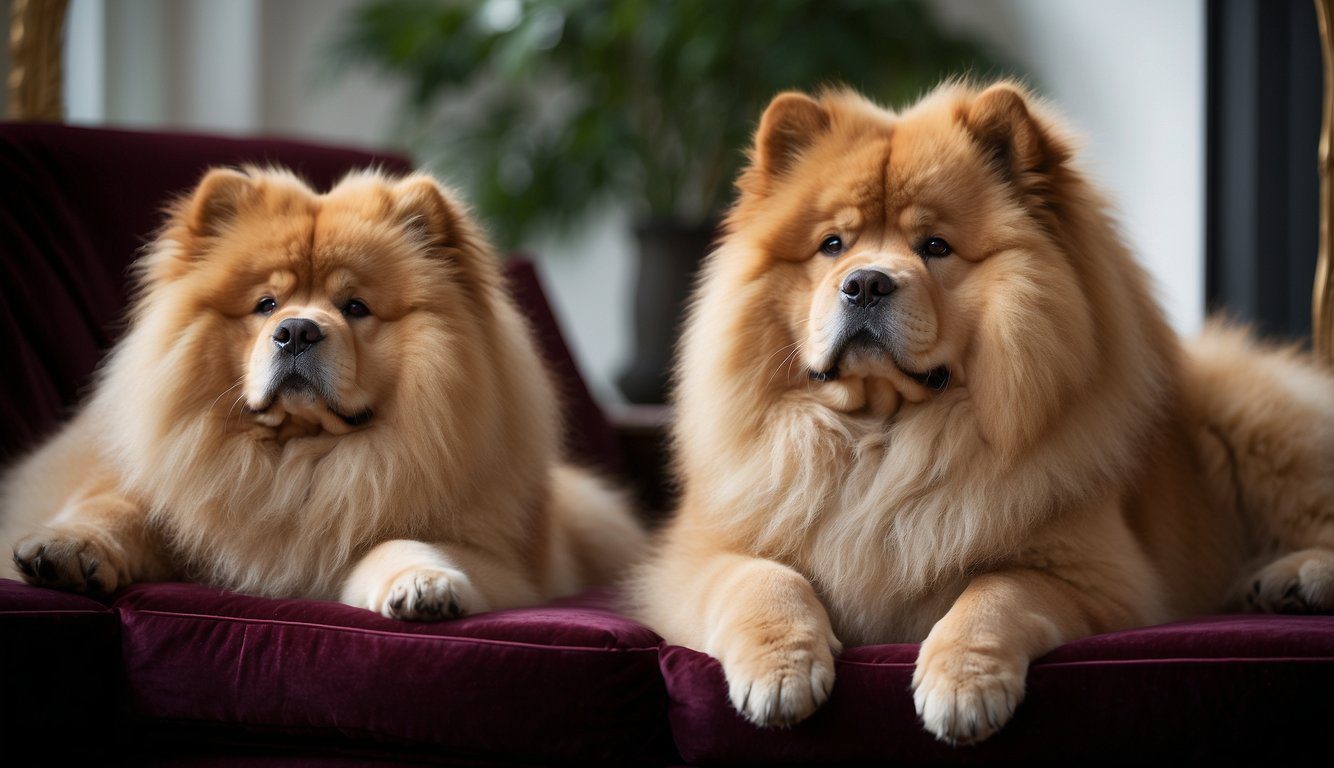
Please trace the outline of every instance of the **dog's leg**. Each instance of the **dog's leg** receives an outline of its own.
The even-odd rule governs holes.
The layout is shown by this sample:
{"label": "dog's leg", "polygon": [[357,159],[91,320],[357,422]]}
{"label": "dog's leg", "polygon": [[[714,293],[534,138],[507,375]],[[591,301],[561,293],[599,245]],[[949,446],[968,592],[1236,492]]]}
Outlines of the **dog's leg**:
{"label": "dog's leg", "polygon": [[825,610],[810,583],[797,571],[769,560],[724,551],[681,556],[669,554],[654,565],[645,584],[646,603],[641,609],[669,641],[702,650],[720,660],[727,680],[731,704],[747,719],[760,726],[786,726],[803,720],[828,698],[834,682],[834,656],[842,650]]}
{"label": "dog's leg", "polygon": [[914,703],[926,729],[938,738],[951,743],[969,743],[985,739],[1007,722],[1023,697],[1029,661],[1069,639],[1091,632],[1062,586],[1037,573],[1020,571],[988,574],[974,579],[922,643],[913,679]]}
{"label": "dog's leg", "polygon": [[1139,613],[1129,606],[1136,600],[1134,594],[1106,595],[1069,577],[1040,570],[1017,569],[984,574],[973,579],[945,616],[933,628],[921,646],[913,680],[914,704],[927,730],[948,743],[971,743],[986,739],[1007,722],[1024,696],[1026,674],[1031,660],[1070,640],[1119,627],[1143,623]]}
{"label": "dog's leg", "polygon": [[96,594],[105,594],[135,581],[150,581],[170,578],[171,569],[148,529],[146,514],[143,508],[115,490],[111,484],[101,484],[70,499],[58,514],[36,532],[21,539],[14,545],[13,562],[25,580],[33,584]]}
{"label": "dog's leg", "polygon": [[539,602],[539,593],[518,568],[472,549],[452,544],[436,544],[407,540],[392,540],[378,545],[365,555],[349,575],[341,594],[341,602],[375,611],[390,618],[427,621],[445,619],[490,610]]}
{"label": "dog's leg", "polygon": [[1022,699],[1029,662],[1062,644],[1091,634],[1158,622],[1167,617],[1161,581],[1123,520],[1115,500],[1109,499],[1082,511],[1074,510],[1044,529],[1008,567],[974,577],[922,643],[913,679],[914,703],[927,731],[950,743],[971,743],[987,738],[1007,722]]}

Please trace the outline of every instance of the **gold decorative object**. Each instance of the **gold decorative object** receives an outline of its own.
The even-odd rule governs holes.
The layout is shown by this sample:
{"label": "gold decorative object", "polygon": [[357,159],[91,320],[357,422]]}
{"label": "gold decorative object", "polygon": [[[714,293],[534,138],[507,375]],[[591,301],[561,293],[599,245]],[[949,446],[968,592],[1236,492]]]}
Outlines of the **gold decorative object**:
{"label": "gold decorative object", "polygon": [[10,51],[11,67],[8,80],[7,118],[15,120],[60,122],[63,115],[62,90],[62,38],[68,0],[12,0],[10,26]]}
{"label": "gold decorative object", "polygon": [[1322,128],[1319,145],[1320,207],[1319,252],[1313,292],[1313,312],[1312,317],[1313,345],[1316,355],[1328,363],[1334,364],[1334,267],[1331,263],[1331,222],[1334,217],[1334,155],[1331,150],[1334,128],[1334,40],[1331,36],[1331,21],[1334,17],[1334,0],[1315,0],[1323,54],[1324,99]]}

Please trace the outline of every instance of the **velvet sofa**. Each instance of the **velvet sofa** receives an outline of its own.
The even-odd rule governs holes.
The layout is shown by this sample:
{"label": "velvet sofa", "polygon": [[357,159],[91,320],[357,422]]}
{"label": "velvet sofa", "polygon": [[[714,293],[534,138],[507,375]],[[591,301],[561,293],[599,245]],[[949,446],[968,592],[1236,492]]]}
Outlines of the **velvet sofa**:
{"label": "velvet sofa", "polygon": [[[1257,760],[1329,765],[1334,714],[1334,616],[1219,616],[1092,637],[1063,646],[1032,666],[1027,700],[1003,732],[979,747],[953,749],[932,741],[917,724],[908,691],[916,645],[852,647],[838,660],[838,679],[831,701],[809,720],[788,730],[757,731],[730,710],[719,664],[698,652],[665,645],[651,630],[617,613],[614,594],[598,591],[535,608],[497,612],[432,625],[401,622],[330,602],[261,599],[191,584],[135,584],[102,601],[0,580],[0,764],[26,753],[142,764],[252,765],[455,764],[578,764],[1111,762]],[[114,341],[125,298],[125,266],[156,225],[162,201],[191,187],[207,165],[265,161],[289,165],[322,187],[348,169],[370,163],[405,170],[402,158],[297,143],[10,124],[0,126],[0,456],[9,461],[53,428],[74,402],[103,351]],[[507,274],[564,389],[572,457],[615,473],[621,465],[615,435],[580,379],[530,263],[512,260]]]}

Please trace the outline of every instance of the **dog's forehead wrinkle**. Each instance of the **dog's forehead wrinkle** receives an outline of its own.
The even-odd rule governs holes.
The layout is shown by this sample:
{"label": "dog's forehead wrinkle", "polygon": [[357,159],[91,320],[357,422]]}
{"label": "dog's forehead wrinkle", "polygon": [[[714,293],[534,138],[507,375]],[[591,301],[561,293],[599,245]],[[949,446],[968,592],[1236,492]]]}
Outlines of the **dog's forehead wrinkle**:
{"label": "dog's forehead wrinkle", "polygon": [[[883,216],[890,207],[891,195],[889,186],[891,181],[890,166],[893,160],[892,145],[892,130],[891,135],[884,145],[884,154],[879,165],[881,175],[878,190],[880,212]],[[880,220],[879,216],[874,220]]]}
{"label": "dog's forehead wrinkle", "polygon": [[305,258],[308,268],[308,274],[313,276],[315,271],[316,263],[315,245],[317,228],[315,224],[319,217],[320,207],[316,204],[315,214],[310,224],[306,229],[307,235],[304,245]]}

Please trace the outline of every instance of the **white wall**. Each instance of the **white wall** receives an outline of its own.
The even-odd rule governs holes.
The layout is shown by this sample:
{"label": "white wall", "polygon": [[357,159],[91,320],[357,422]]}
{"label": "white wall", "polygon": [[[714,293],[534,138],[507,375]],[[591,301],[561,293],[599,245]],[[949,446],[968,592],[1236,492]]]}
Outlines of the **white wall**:
{"label": "white wall", "polygon": [[281,135],[381,149],[392,144],[395,107],[402,87],[365,73],[335,78],[330,71],[327,49],[341,20],[357,0],[71,0],[66,51],[67,114],[69,123],[168,128],[241,135]]}
{"label": "white wall", "polygon": [[[1034,84],[1056,101],[1088,137],[1087,164],[1121,208],[1128,238],[1155,276],[1175,326],[1189,333],[1200,326],[1203,308],[1204,0],[933,0],[941,19],[977,35],[1032,74]],[[67,71],[70,117],[76,122],[283,135],[383,149],[390,142],[400,87],[364,73],[335,79],[327,70],[326,47],[352,0],[75,0],[71,4]],[[600,211],[586,229],[566,239],[542,236],[530,244],[574,351],[596,394],[606,402],[620,399],[613,381],[630,356],[634,243],[624,211]]]}

